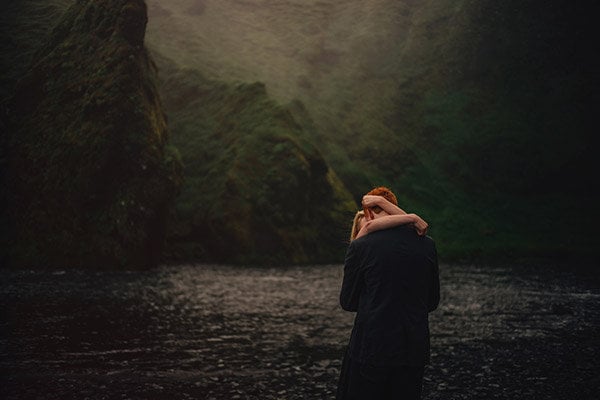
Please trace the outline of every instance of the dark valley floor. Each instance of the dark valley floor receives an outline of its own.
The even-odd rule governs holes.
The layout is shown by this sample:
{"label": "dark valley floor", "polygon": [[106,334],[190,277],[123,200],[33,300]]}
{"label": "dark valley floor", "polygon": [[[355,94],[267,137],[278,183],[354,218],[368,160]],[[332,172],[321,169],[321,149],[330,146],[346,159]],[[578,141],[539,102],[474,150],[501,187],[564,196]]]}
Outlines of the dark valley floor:
{"label": "dark valley floor", "polygon": [[[342,269],[340,265],[284,268],[248,268],[208,265],[167,267],[145,272],[21,271],[1,271],[0,299],[2,306],[0,325],[0,394],[7,399],[311,399],[333,399],[343,352],[351,330],[353,314],[342,311],[337,302]],[[481,267],[464,265],[441,265],[442,297],[440,308],[431,315],[432,345],[432,365],[425,370],[424,399],[592,399],[598,393],[599,384],[600,291],[598,281],[540,266]]]}

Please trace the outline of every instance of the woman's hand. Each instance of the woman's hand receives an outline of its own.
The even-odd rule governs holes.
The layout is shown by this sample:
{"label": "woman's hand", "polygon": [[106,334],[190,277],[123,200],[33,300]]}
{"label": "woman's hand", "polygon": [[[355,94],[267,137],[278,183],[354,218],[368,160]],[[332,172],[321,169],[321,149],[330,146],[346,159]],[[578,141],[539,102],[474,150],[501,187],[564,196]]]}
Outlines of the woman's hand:
{"label": "woman's hand", "polygon": [[366,221],[370,221],[374,219],[374,214],[372,209],[368,207],[365,206],[364,208],[363,206],[364,218]]}
{"label": "woman's hand", "polygon": [[396,205],[390,202],[382,196],[372,195],[365,195],[362,200],[362,204],[364,209],[376,209],[378,207],[387,213],[391,215],[399,215],[406,214],[406,212]]}
{"label": "woman's hand", "polygon": [[365,208],[371,208],[375,206],[380,206],[382,205],[383,201],[387,201],[382,196],[370,195],[364,195],[362,199],[362,206]]}
{"label": "woman's hand", "polygon": [[408,215],[414,216],[415,220],[413,223],[414,229],[415,227],[416,233],[420,236],[425,236],[428,230],[428,226],[427,222],[422,219],[422,218],[415,214],[410,214]]}

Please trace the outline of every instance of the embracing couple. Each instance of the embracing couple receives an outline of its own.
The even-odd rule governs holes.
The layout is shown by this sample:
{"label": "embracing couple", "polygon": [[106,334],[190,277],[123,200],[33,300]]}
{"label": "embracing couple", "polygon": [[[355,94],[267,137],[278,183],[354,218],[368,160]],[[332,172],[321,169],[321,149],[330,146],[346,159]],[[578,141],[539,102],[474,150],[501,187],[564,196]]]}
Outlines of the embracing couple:
{"label": "embracing couple", "polygon": [[418,215],[405,213],[397,204],[396,196],[388,188],[378,187],[366,194],[362,201],[363,209],[356,214],[345,259],[344,274],[340,296],[340,304],[344,310],[356,313],[349,344],[344,357],[336,399],[384,400],[389,399],[420,399],[424,367],[429,361],[430,352],[428,318],[428,313],[437,308],[440,294],[437,254],[434,242],[426,236],[428,225]]}

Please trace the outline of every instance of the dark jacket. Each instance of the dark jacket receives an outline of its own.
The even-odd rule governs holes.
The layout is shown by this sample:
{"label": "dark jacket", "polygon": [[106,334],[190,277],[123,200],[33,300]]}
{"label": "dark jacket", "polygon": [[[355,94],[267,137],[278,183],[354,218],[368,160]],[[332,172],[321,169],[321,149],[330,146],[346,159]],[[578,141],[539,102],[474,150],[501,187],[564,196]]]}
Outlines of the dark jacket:
{"label": "dark jacket", "polygon": [[400,226],[395,228],[374,232],[355,240],[349,245],[345,260],[344,275],[340,297],[340,304],[344,310],[357,312],[355,319],[348,350],[348,356],[358,362],[376,366],[395,366],[399,365],[422,366],[429,362],[430,352],[428,318],[428,312],[435,310],[439,303],[439,275],[436,249],[432,238],[417,235],[411,226]]}

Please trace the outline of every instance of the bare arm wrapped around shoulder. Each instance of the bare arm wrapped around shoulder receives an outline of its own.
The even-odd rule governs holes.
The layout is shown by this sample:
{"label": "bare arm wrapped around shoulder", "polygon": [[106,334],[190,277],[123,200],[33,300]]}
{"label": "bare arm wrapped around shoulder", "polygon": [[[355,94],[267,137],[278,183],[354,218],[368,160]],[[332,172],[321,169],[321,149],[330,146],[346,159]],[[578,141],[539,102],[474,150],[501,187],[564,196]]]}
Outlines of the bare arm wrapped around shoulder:
{"label": "bare arm wrapped around shoulder", "polygon": [[396,226],[409,224],[413,225],[418,235],[424,235],[427,233],[428,225],[422,218],[412,212],[411,214],[406,214],[388,215],[383,217],[368,221],[364,223],[356,237],[357,238],[361,237],[375,231],[391,228]]}
{"label": "bare arm wrapped around shoulder", "polygon": [[370,208],[379,207],[388,214],[393,215],[402,215],[407,214],[404,210],[389,201],[382,196],[372,195],[364,195],[362,201],[363,208]]}

